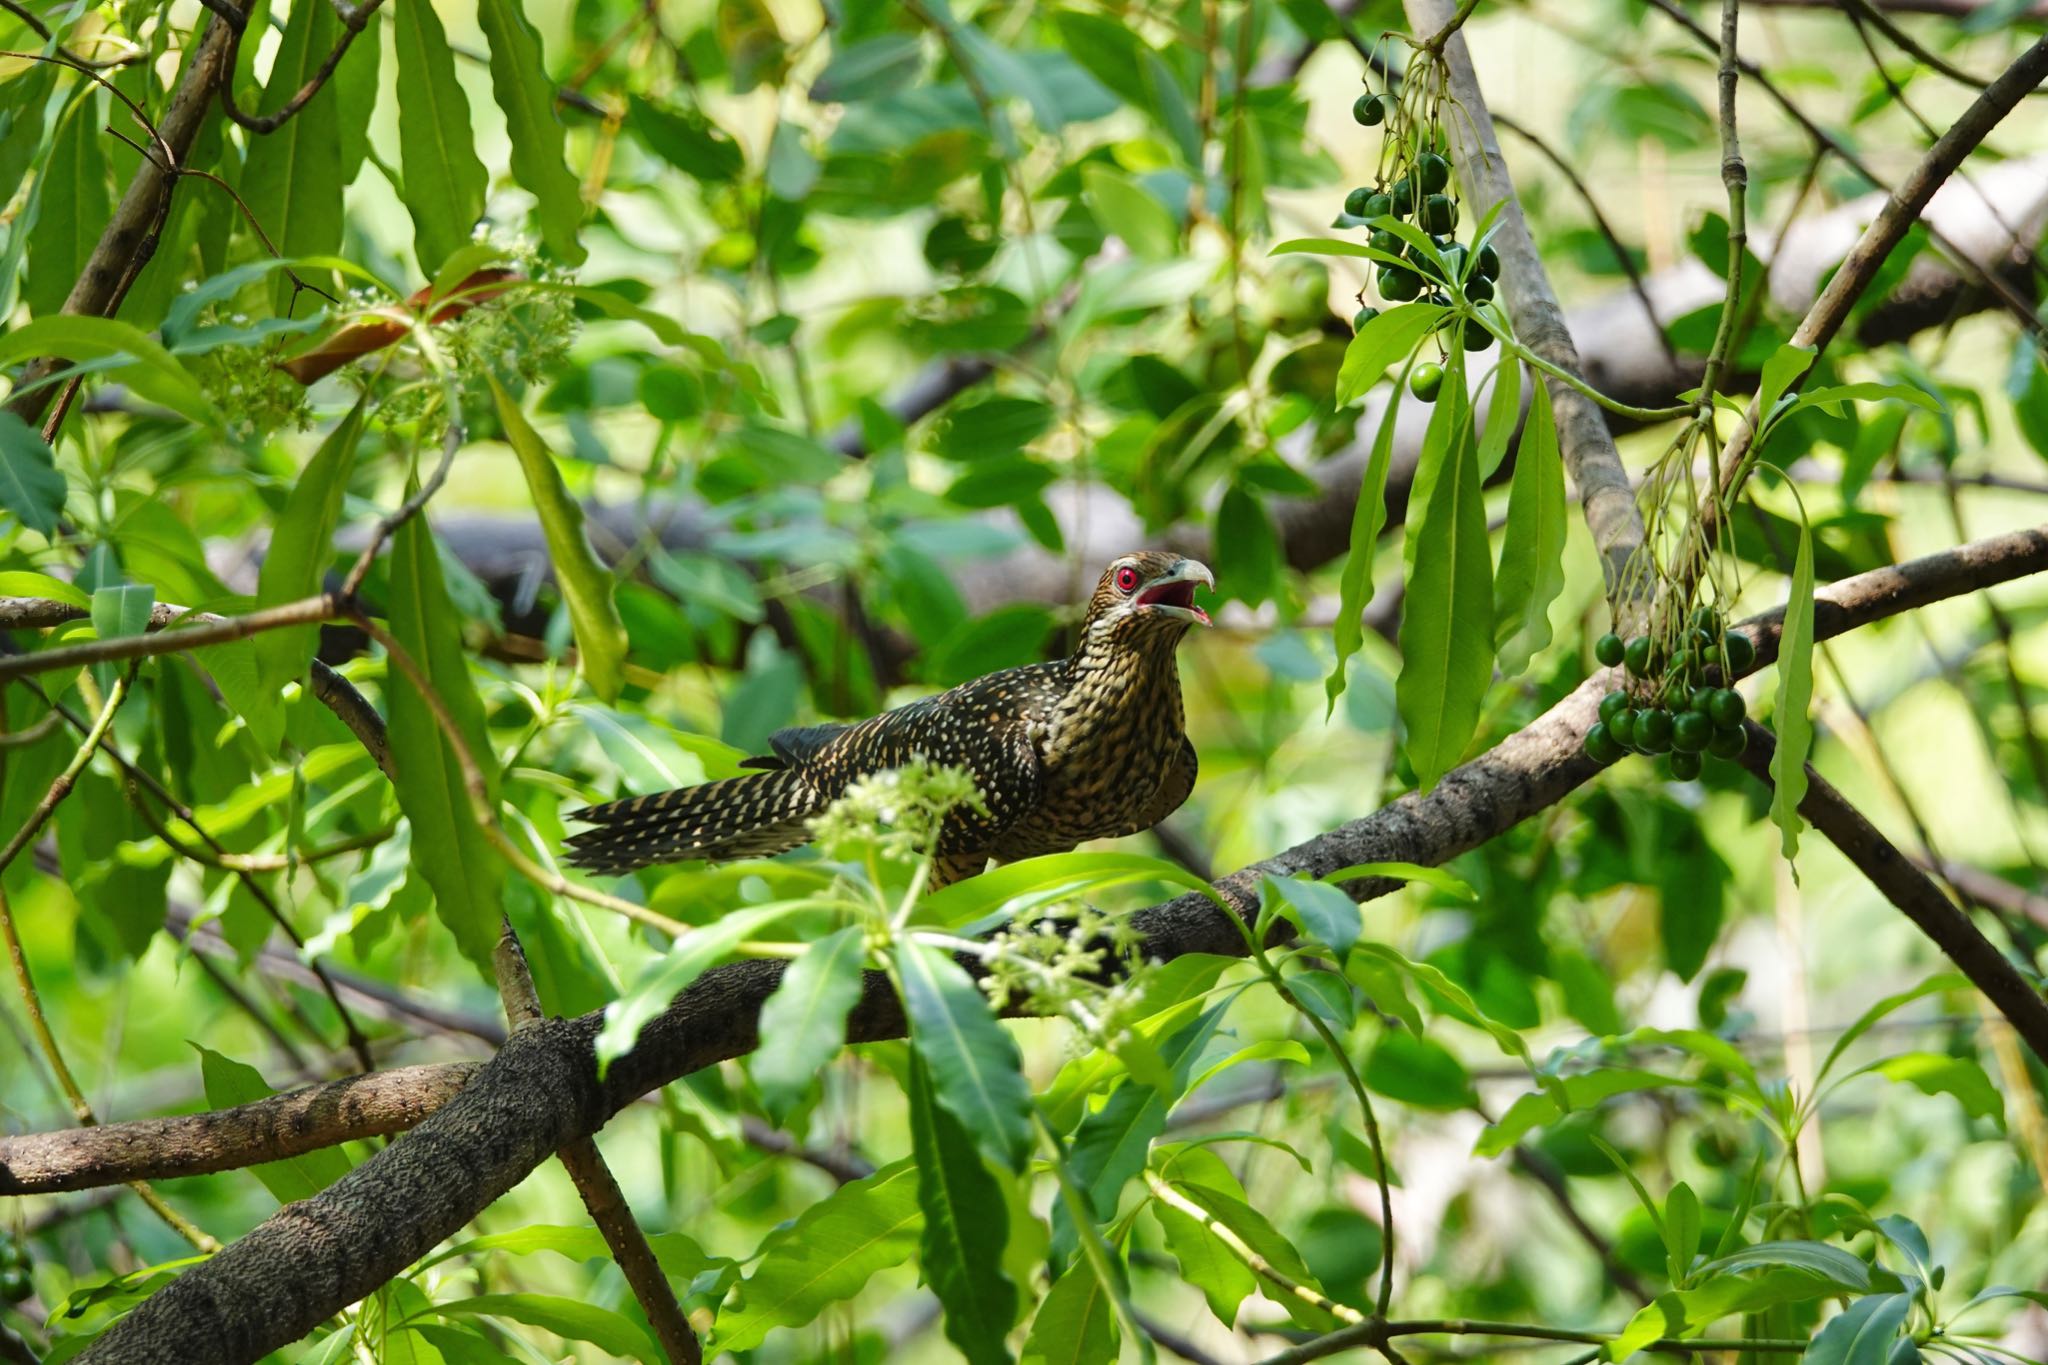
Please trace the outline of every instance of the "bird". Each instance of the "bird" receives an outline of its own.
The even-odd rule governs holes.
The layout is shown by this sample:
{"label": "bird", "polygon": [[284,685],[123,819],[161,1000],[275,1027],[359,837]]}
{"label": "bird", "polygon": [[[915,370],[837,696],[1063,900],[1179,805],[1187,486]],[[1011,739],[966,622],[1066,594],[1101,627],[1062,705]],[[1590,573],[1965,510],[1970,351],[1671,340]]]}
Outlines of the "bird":
{"label": "bird", "polygon": [[748,759],[738,776],[587,807],[569,816],[592,826],[565,841],[570,864],[596,875],[620,875],[655,864],[701,859],[716,862],[779,854],[810,841],[809,823],[857,780],[920,761],[962,768],[973,778],[985,808],[954,807],[941,826],[927,888],[933,891],[999,863],[1070,850],[1086,840],[1126,836],[1155,825],[1186,801],[1196,781],[1199,760],[1185,730],[1175,651],[1192,626],[1211,624],[1194,597],[1198,584],[1214,590],[1214,575],[1203,563],[1171,552],[1148,550],[1121,555],[1107,565],[1090,600],[1075,649],[1067,658],[1000,670],[862,721],[788,727],[769,736],[769,753]]}

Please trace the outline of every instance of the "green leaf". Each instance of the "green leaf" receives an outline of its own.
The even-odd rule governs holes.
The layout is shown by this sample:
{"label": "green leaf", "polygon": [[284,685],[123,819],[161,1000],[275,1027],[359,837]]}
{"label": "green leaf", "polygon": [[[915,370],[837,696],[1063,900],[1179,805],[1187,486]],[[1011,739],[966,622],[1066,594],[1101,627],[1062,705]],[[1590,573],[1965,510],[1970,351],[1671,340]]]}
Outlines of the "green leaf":
{"label": "green leaf", "polygon": [[63,115],[42,168],[37,190],[38,212],[28,231],[29,266],[22,287],[22,299],[37,319],[56,316],[82,273],[112,213],[101,111],[104,101],[97,89],[86,87]]}
{"label": "green leaf", "polygon": [[788,914],[816,903],[808,898],[774,902],[728,913],[708,925],[698,927],[673,943],[668,953],[645,966],[620,996],[605,1009],[605,1022],[594,1044],[600,1071],[632,1048],[643,1028],[668,1007],[679,993],[744,942]]}
{"label": "green leaf", "polygon": [[430,278],[448,256],[468,244],[484,208],[489,177],[475,150],[468,103],[457,76],[454,59],[442,25],[430,4],[401,4],[391,12],[397,60],[398,127],[404,179],[402,196],[415,224],[415,253],[420,270]]}
{"label": "green leaf", "polygon": [[1465,412],[1462,352],[1453,352],[1418,467],[1418,488],[1433,466],[1434,474],[1422,518],[1411,527],[1411,543],[1428,547],[1411,565],[1399,639],[1403,662],[1396,683],[1397,707],[1406,732],[1405,750],[1416,772],[1419,790],[1426,792],[1459,761],[1472,738],[1494,667],[1492,565],[1474,440]]}
{"label": "green leaf", "polygon": [[[1291,1242],[1279,1233],[1265,1216],[1236,1196],[1202,1184],[1176,1182],[1176,1188],[1218,1223],[1227,1228],[1268,1263],[1292,1279],[1321,1292],[1322,1287]],[[1329,1331],[1336,1325],[1330,1314],[1290,1295],[1280,1295],[1278,1301],[1298,1326],[1314,1331]]]}
{"label": "green leaf", "polygon": [[[91,598],[74,584],[39,573],[18,570],[0,571],[0,596],[40,598],[54,601],[85,610],[90,607]],[[5,416],[0,416],[0,429],[5,427]]]}
{"label": "green leaf", "polygon": [[[1522,368],[1519,360],[1510,355],[1497,363],[1489,396],[1487,415],[1478,446],[1481,479],[1490,479],[1504,457],[1521,415]],[[1539,382],[1535,386],[1539,393],[1532,395],[1532,415],[1537,399],[1547,400],[1546,386]],[[1526,443],[1518,455],[1518,463],[1527,453]],[[1553,428],[1552,439],[1554,449],[1555,435]]]}
{"label": "green leaf", "polygon": [[1761,1243],[1718,1258],[1703,1265],[1698,1272],[1702,1277],[1759,1268],[1788,1267],[1817,1275],[1842,1288],[1866,1294],[1871,1284],[1870,1266],[1856,1256],[1839,1248],[1808,1240],[1788,1240]]}
{"label": "green leaf", "polygon": [[671,165],[702,182],[713,183],[733,180],[745,167],[743,150],[727,133],[696,108],[667,108],[636,95],[631,96],[627,124],[650,150]]}
{"label": "green leaf", "polygon": [[1006,918],[1066,899],[1086,897],[1117,886],[1155,881],[1216,897],[1211,885],[1175,863],[1149,855],[1115,852],[1074,851],[1019,860],[1001,865],[925,896],[913,922],[955,928],[1000,911]]}
{"label": "green leaf", "polygon": [[[146,631],[151,620],[155,599],[154,588],[147,584],[121,583],[95,589],[91,599],[90,616],[95,633],[103,641],[142,635]],[[113,663],[95,665],[95,673],[102,692],[111,687],[121,667]]]}
{"label": "green leaf", "polygon": [[1844,1031],[1831,1048],[1815,1076],[1815,1086],[1826,1077],[1836,1062],[1851,1045],[1885,1017],[1908,1004],[1939,992],[1969,989],[1968,980],[1959,973],[1938,974],[1906,990],[1884,997],[1870,1006]]}
{"label": "green leaf", "polygon": [[1255,1275],[1236,1254],[1196,1218],[1171,1205],[1155,1200],[1148,1207],[1164,1233],[1167,1249],[1179,1263],[1183,1279],[1201,1290],[1213,1314],[1226,1326],[1234,1325],[1241,1303],[1259,1288]]}
{"label": "green leaf", "polygon": [[1009,1361],[1003,1342],[1018,1313],[1018,1291],[1002,1270],[1001,1259],[1008,1236],[1007,1205],[1001,1188],[977,1146],[948,1107],[937,1102],[923,1058],[912,1053],[907,1091],[920,1206],[925,1216],[920,1248],[920,1270],[943,1306],[946,1334],[972,1365]]}
{"label": "green leaf", "polygon": [[1404,1031],[1389,1031],[1382,1036],[1367,1060],[1361,1079],[1374,1091],[1419,1108],[1448,1112],[1470,1107],[1477,1098],[1465,1066],[1448,1049],[1430,1039]]}
{"label": "green leaf", "polygon": [[770,1233],[760,1246],[755,1270],[742,1284],[741,1298],[722,1309],[707,1340],[707,1354],[746,1351],[760,1344],[771,1328],[807,1325],[827,1306],[853,1297],[877,1271],[903,1263],[914,1251],[923,1217],[918,1202],[916,1163],[906,1159],[847,1185],[809,1206],[793,1223]]}
{"label": "green leaf", "polygon": [[1268,906],[1294,911],[1289,916],[1309,935],[1341,955],[1356,942],[1363,928],[1361,911],[1357,903],[1335,886],[1324,882],[1266,876],[1261,882],[1261,890]]}
{"label": "green leaf", "polygon": [[430,1312],[443,1316],[491,1316],[509,1319],[572,1340],[588,1342],[613,1355],[630,1360],[655,1360],[661,1358],[652,1341],[638,1325],[621,1314],[578,1299],[534,1293],[485,1294],[433,1305]]}
{"label": "green leaf", "polygon": [[[1339,408],[1351,404],[1380,382],[1389,368],[1410,354],[1447,311],[1443,308],[1423,302],[1414,302],[1391,308],[1368,321],[1347,344],[1338,379],[1335,398]],[[1386,421],[1391,422],[1392,404]],[[1450,387],[1447,374],[1445,389]]]}
{"label": "green leaf", "polygon": [[1391,878],[1422,883],[1444,893],[1469,902],[1477,902],[1479,893],[1467,882],[1444,869],[1406,862],[1388,861],[1352,865],[1324,875],[1318,880],[1335,886],[1348,881],[1371,877]]}
{"label": "green leaf", "polygon": [[582,264],[586,254],[577,236],[583,213],[581,187],[565,162],[565,131],[555,111],[555,87],[546,74],[539,36],[515,0],[478,0],[478,18],[489,44],[494,97],[505,116],[511,146],[510,167],[514,179],[535,196],[542,237],[550,252],[569,265]]}
{"label": "green leaf", "polygon": [[[329,83],[292,118],[269,134],[250,136],[240,186],[250,212],[285,258],[331,253],[341,248],[343,231],[343,184],[339,96]],[[340,36],[342,24],[329,4],[293,4],[256,112],[273,113],[313,79]],[[281,273],[271,277],[272,310],[284,317],[293,308],[294,285]],[[372,32],[351,45],[369,47],[378,41]]]}
{"label": "green leaf", "polygon": [[[311,1197],[348,1173],[352,1164],[340,1147],[325,1147],[248,1168],[282,1205]],[[209,1107],[223,1109],[264,1100],[277,1092],[265,1082],[255,1068],[195,1043],[191,1044],[200,1056],[203,1086]]]}
{"label": "green leaf", "polygon": [[157,341],[132,324],[118,319],[68,314],[57,314],[36,318],[0,336],[0,367],[47,355],[60,356],[95,370],[107,370],[130,386],[139,397],[168,408],[209,429],[217,424],[213,409],[193,376]]}
{"label": "green leaf", "polygon": [[1397,386],[1381,418],[1354,507],[1346,557],[1340,579],[1340,599],[1332,636],[1336,657],[1326,684],[1326,721],[1347,684],[1347,663],[1364,642],[1363,614],[1373,594],[1371,575],[1386,514],[1385,489],[1391,462],[1394,435],[1403,393]]}
{"label": "green leaf", "polygon": [[332,79],[336,94],[340,140],[339,174],[344,185],[354,182],[370,151],[369,124],[377,98],[383,44],[375,16],[371,20],[353,42],[337,67]]}
{"label": "green leaf", "polygon": [[1762,368],[1755,403],[1761,416],[1761,429],[1755,435],[1754,444],[1760,447],[1774,425],[1775,409],[1785,392],[1814,362],[1818,351],[1812,346],[1801,347],[1787,343],[1780,346],[1765,362]]}
{"label": "green leaf", "polygon": [[[361,399],[323,441],[295,483],[280,515],[260,569],[256,606],[262,610],[318,593],[333,550],[333,536],[340,517],[366,413],[367,397]],[[318,644],[318,626],[308,625],[268,631],[253,638],[259,685],[272,692],[304,674]]]}
{"label": "green leaf", "polygon": [[861,994],[865,931],[858,925],[851,925],[811,944],[786,970],[780,983],[762,1006],[759,1025],[760,1045],[751,1058],[751,1073],[769,1117],[778,1124],[816,1081],[820,1072],[844,1043],[847,1015]]}
{"label": "green leaf", "polygon": [[68,489],[65,477],[55,468],[53,452],[41,435],[13,413],[0,409],[0,504],[30,529],[48,537],[56,528],[64,507]]}
{"label": "green leaf", "polygon": [[952,460],[965,461],[1017,453],[1052,427],[1056,414],[1051,404],[1041,399],[1010,395],[999,395],[949,407],[945,413],[945,424],[932,446],[933,453]]}
{"label": "green leaf", "polygon": [[1814,739],[1809,709],[1812,693],[1812,652],[1814,641],[1814,577],[1811,529],[1802,519],[1796,557],[1785,613],[1777,661],[1778,677],[1774,718],[1778,738],[1769,768],[1775,786],[1769,816],[1782,832],[1782,851],[1788,862],[1794,858],[1803,822],[1797,810],[1807,790],[1806,762]]}
{"label": "green leaf", "polygon": [[1692,1083],[1680,1077],[1626,1068],[1609,1068],[1561,1079],[1562,1105],[1557,1094],[1547,1091],[1531,1092],[1518,1097],[1503,1115],[1481,1132],[1472,1149],[1477,1156],[1494,1157],[1506,1151],[1531,1130],[1553,1123],[1568,1113],[1587,1109],[1614,1095],[1670,1087],[1690,1087]]}
{"label": "green leaf", "polygon": [[489,380],[500,421],[517,456],[545,536],[558,586],[566,602],[577,643],[581,670],[599,697],[608,703],[616,699],[623,682],[622,666],[627,646],[626,632],[614,602],[614,576],[598,562],[585,534],[583,509],[569,494],[549,450],[522,414],[518,404],[492,375]]}
{"label": "green leaf", "polygon": [[[588,1224],[575,1226],[533,1224],[506,1232],[474,1237],[436,1252],[419,1263],[419,1270],[447,1260],[491,1252],[523,1256],[545,1251],[579,1262],[607,1260],[613,1255],[600,1230]],[[649,1234],[647,1241],[663,1271],[673,1278],[687,1279],[722,1261],[707,1254],[690,1238],[678,1233]]]}
{"label": "green leaf", "polygon": [[[433,889],[435,910],[465,955],[488,975],[502,915],[504,866],[477,821],[456,755],[430,711],[430,707],[395,665],[390,669],[388,719],[397,801],[411,828],[411,871]],[[391,553],[389,623],[392,634],[411,655],[444,704],[473,759],[483,770],[489,800],[495,803],[496,763],[486,735],[481,702],[469,674],[459,618],[447,595],[438,551],[423,517],[413,517],[395,532]]]}
{"label": "green leaf", "polygon": [[809,98],[816,103],[846,103],[895,94],[913,84],[923,65],[922,46],[915,34],[886,33],[834,48],[831,58],[811,86]]}
{"label": "green leaf", "polygon": [[[1494,637],[1498,645],[1500,670],[1507,677],[1519,675],[1552,637],[1547,612],[1564,587],[1564,556],[1567,525],[1565,479],[1547,386],[1539,382],[1533,386],[1530,409],[1513,472],[1506,527],[1498,571],[1494,581],[1495,615]],[[1496,394],[1496,408],[1503,400]]]}
{"label": "green leaf", "polygon": [[1886,1365],[1893,1344],[1912,1309],[1912,1297],[1904,1292],[1861,1297],[1825,1325],[1811,1343],[1802,1359],[1805,1365]]}
{"label": "green leaf", "polygon": [[1118,1359],[1119,1330],[1112,1291],[1102,1283],[1089,1257],[1076,1257],[1065,1273],[1056,1280],[1041,1303],[1023,1347],[1020,1365],[1098,1365]]}
{"label": "green leaf", "polygon": [[1826,386],[1802,392],[1785,411],[1787,417],[1805,408],[1818,407],[1837,417],[1845,416],[1845,404],[1852,402],[1901,402],[1938,415],[1946,410],[1935,395],[1914,384],[1865,382]]}
{"label": "green leaf", "polygon": [[1030,1090],[1021,1072],[1021,1058],[1014,1041],[993,1017],[987,998],[952,956],[914,941],[903,944],[895,956],[913,1043],[929,1068],[939,1101],[961,1120],[987,1155],[1013,1171],[1021,1170],[1030,1145]]}
{"label": "green leaf", "polygon": [[1179,227],[1169,209],[1147,190],[1122,173],[1100,162],[1088,161],[1081,168],[1085,199],[1102,229],[1121,238],[1138,258],[1162,262],[1180,256]]}
{"label": "green leaf", "polygon": [[2003,1126],[2004,1100],[1976,1059],[1925,1052],[1911,1052],[1887,1058],[1862,1069],[1858,1074],[1872,1073],[1912,1084],[1926,1094],[1948,1094],[1955,1097],[1970,1117],[1995,1119]]}
{"label": "green leaf", "polygon": [[1665,1242],[1669,1258],[1668,1265],[1669,1276],[1674,1283],[1682,1282],[1699,1247],[1702,1233],[1702,1214],[1699,1199],[1688,1183],[1681,1180],[1674,1185],[1667,1196],[1662,1223]]}

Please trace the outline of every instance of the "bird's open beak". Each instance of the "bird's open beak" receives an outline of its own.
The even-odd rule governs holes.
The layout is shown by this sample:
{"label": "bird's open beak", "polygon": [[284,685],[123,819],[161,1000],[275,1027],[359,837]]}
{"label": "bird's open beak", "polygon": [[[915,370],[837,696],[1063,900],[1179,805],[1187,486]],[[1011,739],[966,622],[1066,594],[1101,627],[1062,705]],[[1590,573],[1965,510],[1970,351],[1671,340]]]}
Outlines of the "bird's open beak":
{"label": "bird's open beak", "polygon": [[1194,600],[1196,584],[1200,584],[1214,590],[1214,576],[1205,565],[1191,559],[1182,559],[1166,572],[1151,579],[1141,588],[1136,598],[1136,607],[1163,612],[1203,626],[1211,625],[1210,617]]}

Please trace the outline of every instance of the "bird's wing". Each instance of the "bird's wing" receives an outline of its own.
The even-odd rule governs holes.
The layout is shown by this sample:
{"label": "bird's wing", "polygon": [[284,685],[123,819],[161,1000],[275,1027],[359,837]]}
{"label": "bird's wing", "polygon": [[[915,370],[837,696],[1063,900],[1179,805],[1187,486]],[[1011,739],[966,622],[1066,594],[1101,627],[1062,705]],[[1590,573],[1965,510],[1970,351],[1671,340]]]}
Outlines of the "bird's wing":
{"label": "bird's wing", "polygon": [[1117,831],[1116,837],[1122,837],[1154,827],[1181,806],[1192,792],[1198,773],[1198,757],[1191,740],[1184,737],[1181,750],[1177,758],[1169,767],[1152,800],[1130,826]]}

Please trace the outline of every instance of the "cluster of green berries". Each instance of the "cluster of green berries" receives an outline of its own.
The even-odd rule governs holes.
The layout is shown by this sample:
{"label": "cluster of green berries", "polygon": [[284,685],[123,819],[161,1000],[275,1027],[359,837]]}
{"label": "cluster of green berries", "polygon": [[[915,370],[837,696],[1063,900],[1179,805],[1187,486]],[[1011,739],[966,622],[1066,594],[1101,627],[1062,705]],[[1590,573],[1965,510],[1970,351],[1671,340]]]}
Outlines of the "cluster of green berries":
{"label": "cluster of green berries", "polygon": [[1745,672],[1755,660],[1754,646],[1747,636],[1727,631],[1718,613],[1708,606],[1697,609],[1675,652],[1667,658],[1659,644],[1646,635],[1624,642],[1618,634],[1606,634],[1595,644],[1595,656],[1603,666],[1625,666],[1631,685],[1608,693],[1599,704],[1599,721],[1588,730],[1582,748],[1602,765],[1616,762],[1630,752],[1665,756],[1669,774],[1680,781],[1699,777],[1705,755],[1734,760],[1746,749],[1746,705],[1740,693],[1721,683]]}
{"label": "cluster of green berries", "polygon": [[[1368,244],[1376,251],[1401,259],[1399,264],[1381,261],[1374,280],[1380,297],[1394,304],[1422,299],[1445,308],[1452,302],[1444,287],[1454,284],[1473,305],[1494,299],[1502,261],[1490,242],[1472,249],[1454,237],[1461,213],[1451,189],[1452,163],[1439,147],[1423,150],[1401,165],[1391,181],[1352,189],[1343,203],[1346,216],[1370,224],[1385,218],[1410,220],[1429,236],[1443,262],[1442,267],[1389,227],[1369,227]],[[1368,128],[1385,123],[1397,107],[1392,95],[1366,93],[1353,104],[1354,119]],[[1409,389],[1421,402],[1434,402],[1441,388],[1442,366],[1425,362],[1410,370]],[[1484,350],[1493,337],[1476,319],[1464,320],[1459,340],[1467,351]],[[1367,304],[1353,317],[1354,330],[1361,329],[1381,311]]]}
{"label": "cluster of green berries", "polygon": [[30,1297],[34,1290],[30,1275],[30,1261],[25,1248],[13,1240],[0,1237],[0,1302],[18,1303]]}

